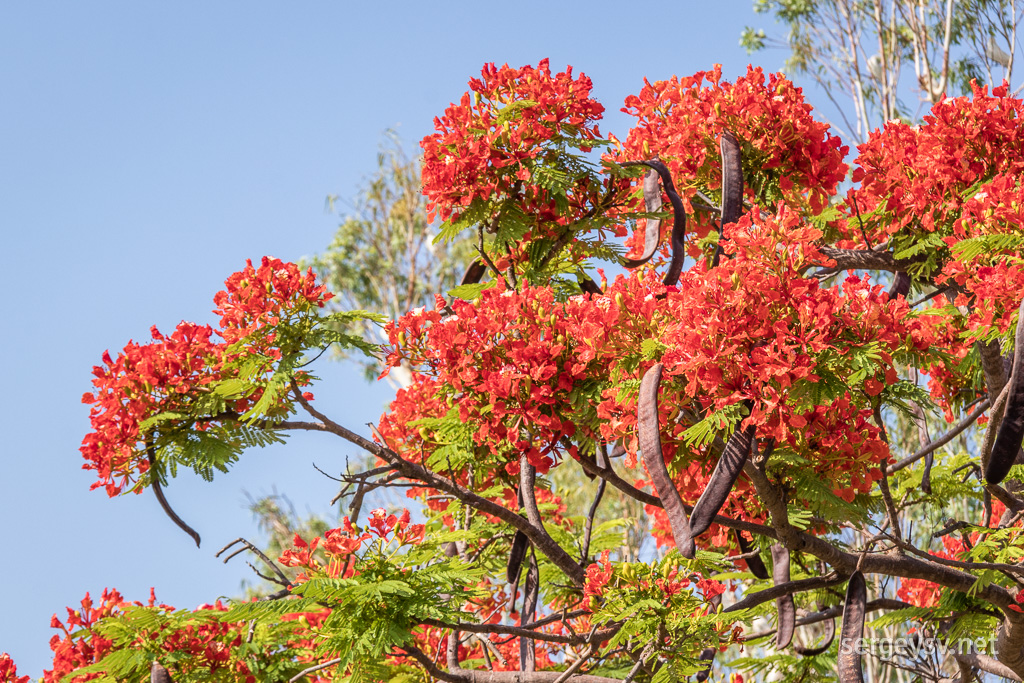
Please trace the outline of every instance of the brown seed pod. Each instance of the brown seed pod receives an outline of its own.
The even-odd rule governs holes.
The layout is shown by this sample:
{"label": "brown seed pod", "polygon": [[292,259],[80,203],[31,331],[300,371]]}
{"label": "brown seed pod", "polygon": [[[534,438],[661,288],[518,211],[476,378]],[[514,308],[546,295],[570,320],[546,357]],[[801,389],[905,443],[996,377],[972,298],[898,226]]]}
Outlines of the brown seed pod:
{"label": "brown seed pod", "polygon": [[656,171],[660,177],[666,194],[669,198],[673,208],[673,227],[671,235],[672,257],[667,275],[663,281],[665,285],[670,286],[676,285],[681,274],[685,255],[686,214],[681,200],[675,188],[669,170],[660,160],[655,159],[638,163],[640,163]]}
{"label": "brown seed pod", "polygon": [[849,579],[844,610],[838,658],[838,668],[840,683],[863,683],[860,648],[866,614],[866,584],[863,574],[856,570]]}
{"label": "brown seed pod", "polygon": [[514,583],[518,578],[522,563],[525,557],[529,544],[528,538],[522,532],[517,530],[514,535],[508,559],[506,576],[509,583]]}
{"label": "brown seed pod", "polygon": [[[805,648],[795,644],[793,648],[799,655],[807,657],[820,655],[829,649],[834,639],[836,631],[835,626],[835,618],[827,620],[826,632],[820,644],[814,647]],[[820,604],[818,609],[821,610]]]}
{"label": "brown seed pod", "polygon": [[[749,571],[757,578],[763,580],[768,579],[770,575],[760,556],[758,555],[753,555],[745,559]],[[749,554],[754,548],[749,544],[738,529],[733,531],[742,554]]]}
{"label": "brown seed pod", "polygon": [[695,555],[695,545],[688,518],[678,491],[668,474],[661,448],[658,403],[658,391],[660,384],[663,367],[660,363],[653,366],[645,373],[640,386],[638,406],[638,420],[640,444],[643,459],[670,523],[677,547],[683,556],[692,560]]}
{"label": "brown seed pod", "polygon": [[486,266],[481,260],[476,260],[469,265],[461,282],[462,285],[479,283],[486,271]]}
{"label": "brown seed pod", "polygon": [[990,455],[985,474],[986,481],[991,484],[998,484],[1005,478],[1017,457],[1024,440],[1024,300],[1019,309],[1015,338],[1014,356],[1009,379],[1010,387],[1004,412]]}
{"label": "brown seed pod", "polygon": [[734,432],[727,444],[715,467],[704,491],[694,506],[690,517],[691,533],[695,537],[707,530],[725,502],[746,462],[754,439],[754,427],[741,431]]}
{"label": "brown seed pod", "polygon": [[[654,256],[660,243],[660,218],[648,218],[645,230],[645,244],[643,254],[638,259],[625,259],[623,265],[628,268],[635,268],[647,262]],[[651,167],[644,176],[643,185],[643,190],[646,212],[651,213],[659,212],[662,207],[662,198],[658,172]]]}
{"label": "brown seed pod", "polygon": [[890,300],[894,299],[900,296],[906,297],[909,292],[911,283],[911,278],[906,272],[900,271],[896,275],[888,292],[888,296]]}
{"label": "brown seed pod", "polygon": [[583,292],[599,296],[603,293],[599,286],[591,279],[589,277],[581,276],[578,283]]}
{"label": "brown seed pod", "polygon": [[719,239],[712,262],[712,267],[717,266],[723,250],[722,243],[724,236],[724,227],[737,221],[742,212],[742,203],[744,187],[740,147],[737,139],[731,131],[724,130],[720,139],[720,147],[722,174],[722,208],[719,232]]}
{"label": "brown seed pod", "polygon": [[147,445],[147,452],[151,476],[151,486],[156,496],[161,507],[165,513],[175,524],[189,535],[199,548],[201,543],[200,535],[181,518],[173,509],[170,505],[165,496],[156,469],[156,460],[155,451],[152,447]]}
{"label": "brown seed pod", "polygon": [[[777,649],[782,649],[788,646],[791,642],[795,627],[795,605],[792,595],[785,595],[776,599],[778,622],[775,645]],[[787,548],[779,544],[772,544],[771,549],[773,564],[773,584],[779,585],[790,581],[790,554]]]}
{"label": "brown seed pod", "polygon": [[154,661],[151,667],[151,683],[173,683],[173,680],[166,668]]}

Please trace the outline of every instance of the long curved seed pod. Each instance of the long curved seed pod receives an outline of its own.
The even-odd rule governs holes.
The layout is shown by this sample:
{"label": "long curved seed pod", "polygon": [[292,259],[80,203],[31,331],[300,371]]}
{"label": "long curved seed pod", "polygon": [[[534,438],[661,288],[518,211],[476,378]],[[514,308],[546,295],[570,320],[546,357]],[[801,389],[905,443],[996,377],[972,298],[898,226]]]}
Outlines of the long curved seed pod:
{"label": "long curved seed pod", "polygon": [[712,266],[717,266],[721,255],[723,251],[722,246],[725,225],[733,223],[737,221],[742,211],[742,203],[744,184],[739,143],[731,131],[724,130],[720,139],[720,147],[722,174],[722,207],[719,232],[719,240],[713,257]]}
{"label": "long curved seed pod", "polygon": [[486,266],[481,260],[476,260],[469,265],[461,282],[462,285],[479,283],[486,271]]}
{"label": "long curved seed pod", "polygon": [[866,584],[863,574],[856,570],[849,579],[844,610],[838,658],[838,670],[840,683],[863,683],[860,649],[866,613]]}
{"label": "long curved seed pod", "polygon": [[508,559],[506,576],[509,583],[514,583],[518,578],[522,563],[529,545],[528,539],[525,534],[517,530],[514,535]]}
{"label": "long curved seed pod", "polygon": [[[522,563],[529,545],[528,537],[522,532],[517,530],[514,535],[507,563],[507,580],[510,584],[514,583],[518,580]],[[523,505],[522,491],[520,490],[517,497],[519,508],[522,509]]]}
{"label": "long curved seed pod", "polygon": [[727,499],[749,455],[754,437],[754,428],[750,427],[742,432],[736,431],[729,439],[726,446],[715,467],[704,491],[694,506],[690,517],[691,533],[695,537],[707,530]]}
{"label": "long curved seed pod", "polygon": [[515,580],[519,578],[519,569],[522,565],[523,558],[526,557],[526,549],[529,548],[529,541],[526,536],[522,531],[516,531],[514,537],[512,537],[512,550],[509,551],[509,563],[505,570],[505,577],[510,584],[514,584]]}
{"label": "long curved seed pod", "polygon": [[906,297],[910,290],[911,280],[910,276],[905,271],[898,271],[888,292],[889,301],[900,296]]}
{"label": "long curved seed pod", "polygon": [[[928,430],[925,412],[917,402],[909,402],[912,414],[912,419],[915,424],[920,448],[924,449],[929,447],[931,440]],[[934,462],[934,449],[930,449],[925,456],[925,462],[921,485],[921,490],[925,493],[930,495],[932,493],[931,480],[931,472]]]}
{"label": "long curved seed pod", "polygon": [[[757,578],[763,580],[768,579],[770,575],[760,556],[758,555],[752,555],[745,559],[749,571]],[[739,530],[733,530],[739,547],[742,554],[749,554],[754,548],[748,543]]]}
{"label": "long curved seed pod", "polygon": [[173,680],[166,668],[154,661],[151,667],[151,683],[173,683]]}
{"label": "long curved seed pod", "polygon": [[990,455],[985,474],[986,481],[991,484],[999,484],[1006,476],[1015,460],[1024,440],[1024,300],[1020,306],[1015,338],[1014,358],[1009,379],[1010,387],[1003,418],[998,430]]}
{"label": "long curved seed pod", "polygon": [[672,529],[674,539],[681,554],[688,559],[693,559],[695,555],[695,545],[688,518],[679,493],[671,479],[666,468],[661,448],[658,403],[658,391],[662,375],[663,365],[659,363],[650,368],[643,377],[639,391],[638,414],[639,437],[642,456],[657,493],[661,500]]}
{"label": "long curved seed pod", "polygon": [[681,200],[675,188],[669,170],[666,165],[659,160],[655,159],[646,161],[640,163],[656,170],[661,179],[666,194],[669,198],[673,208],[673,227],[671,235],[672,257],[668,273],[663,281],[665,285],[672,286],[676,285],[682,271],[685,251],[686,214]]}
{"label": "long curved seed pod", "polygon": [[[835,637],[836,630],[835,627],[835,618],[827,620],[826,632],[821,642],[818,646],[805,648],[795,644],[793,648],[799,655],[806,657],[817,656],[827,651],[830,647]],[[822,608],[819,604],[819,610]]]}
{"label": "long curved seed pod", "polygon": [[155,469],[155,454],[152,447],[148,447],[147,450],[150,468],[152,472],[151,482],[151,486],[163,510],[172,521],[192,538],[198,547],[200,547],[200,535],[186,523],[181,519],[169,504],[164,494]]}
{"label": "long curved seed pod", "polygon": [[[645,244],[643,254],[638,259],[625,259],[623,265],[627,268],[635,268],[647,262],[654,256],[660,243],[660,218],[648,218],[645,230]],[[660,211],[663,203],[659,183],[659,173],[651,167],[643,178],[643,190],[646,212],[655,213]]]}
{"label": "long curved seed pod", "polygon": [[[790,644],[795,628],[795,605],[792,595],[785,595],[776,599],[778,622],[775,647],[782,650]],[[790,554],[787,548],[779,544],[772,544],[771,549],[773,564],[773,584],[778,585],[789,582],[791,577],[790,568]]]}

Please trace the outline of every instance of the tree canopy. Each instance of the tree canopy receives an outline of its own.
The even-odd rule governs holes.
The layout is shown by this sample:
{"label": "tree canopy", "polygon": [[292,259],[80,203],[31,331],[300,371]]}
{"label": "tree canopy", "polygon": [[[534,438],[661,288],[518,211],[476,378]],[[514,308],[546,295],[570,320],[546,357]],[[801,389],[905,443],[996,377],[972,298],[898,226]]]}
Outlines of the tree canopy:
{"label": "tree canopy", "polygon": [[[719,68],[645,85],[622,106],[637,122],[622,138],[600,132],[603,109],[584,74],[552,72],[546,60],[520,68],[487,64],[423,141],[422,187],[440,242],[470,238],[477,252],[460,285],[385,325],[381,346],[351,331],[377,314],[328,309],[332,295],[311,271],[270,257],[230,275],[215,300],[218,327],[188,323],[102,358],[89,394],[92,429],[80,449],[100,488],[112,497],[151,489],[174,521],[200,542],[200,535],[174,513],[162,489],[182,467],[212,479],[251,449],[304,429],[357,446],[374,458],[366,470],[338,472],[351,515],[318,537],[297,537],[275,558],[241,538],[220,553],[250,552],[276,590],[259,598],[215,603],[192,610],[126,599],[113,589],[54,620],[54,665],[44,680],[422,680],[538,683],[697,680],[864,680],[864,668],[889,681],[907,669],[923,680],[969,680],[977,672],[1024,677],[1022,489],[1017,460],[1024,432],[1022,292],[1024,105],[1003,86],[937,101],[919,126],[890,120],[852,154],[786,77],[752,68],[729,82]],[[410,372],[389,409],[365,437],[314,400],[313,358],[332,345]],[[622,518],[595,521],[610,488],[646,506],[657,550],[628,553]],[[365,494],[382,486],[406,490],[413,510],[362,510]],[[558,490],[556,473],[570,468],[588,477],[589,498]],[[22,681],[7,658],[0,660],[0,681]],[[609,280],[601,264],[624,264],[629,270]],[[867,642],[872,633],[889,643],[888,656]]]}

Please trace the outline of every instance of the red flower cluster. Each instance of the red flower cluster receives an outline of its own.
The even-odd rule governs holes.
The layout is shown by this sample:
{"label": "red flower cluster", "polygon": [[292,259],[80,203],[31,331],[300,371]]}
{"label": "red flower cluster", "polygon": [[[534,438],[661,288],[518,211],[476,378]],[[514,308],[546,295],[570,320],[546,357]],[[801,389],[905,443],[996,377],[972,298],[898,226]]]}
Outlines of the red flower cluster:
{"label": "red flower cluster", "polygon": [[[64,636],[54,635],[49,645],[54,653],[52,670],[44,671],[43,683],[78,683],[102,677],[100,673],[69,677],[72,671],[99,662],[112,650],[113,642],[93,630],[102,619],[119,615],[128,606],[144,606],[141,602],[126,602],[118,591],[104,589],[100,605],[95,605],[87,592],[79,610],[67,609],[68,617],[64,623],[54,615],[50,626],[62,631]],[[209,621],[170,632],[164,631],[152,633],[147,638],[160,636],[162,649],[173,656],[178,663],[196,671],[209,672],[225,671],[235,674],[237,680],[252,683],[256,682],[244,660],[231,650],[242,644],[248,627],[246,622],[233,623]],[[165,604],[157,604],[153,590],[145,606],[156,607],[165,612],[173,612],[174,608]],[[214,604],[200,605],[197,610],[227,611],[226,607],[219,601]]]}
{"label": "red flower cluster", "polygon": [[5,652],[0,655],[0,683],[29,683],[30,676],[17,676],[17,667],[8,653]]}
{"label": "red flower cluster", "polygon": [[225,289],[214,296],[216,307],[213,312],[220,315],[220,334],[229,345],[243,339],[251,341],[257,332],[261,332],[269,354],[280,356],[274,345],[275,339],[273,330],[283,321],[295,320],[324,306],[334,295],[326,290],[326,285],[318,285],[311,267],[304,274],[296,264],[264,256],[259,268],[254,268],[250,260],[244,269],[229,276],[225,283]]}
{"label": "red flower cluster", "polygon": [[600,564],[596,563],[590,564],[586,571],[586,580],[583,593],[584,599],[591,597],[600,597],[604,591],[604,587],[608,584],[613,574],[613,569],[609,560],[610,551],[606,550],[601,553]]}
{"label": "red flower cluster", "polygon": [[[67,607],[67,623],[62,623],[55,614],[51,620],[51,627],[63,631],[64,637],[55,635],[51,638],[50,647],[54,654],[52,671],[44,671],[43,682],[48,683],[65,680],[65,676],[71,671],[100,661],[111,649],[112,641],[92,632],[92,627],[101,619],[118,612],[125,603],[118,591],[104,589],[99,606],[95,606],[88,592],[81,602],[80,609],[74,610]],[[100,677],[99,673],[75,678],[74,681],[85,681]]]}
{"label": "red flower cluster", "polygon": [[[811,114],[812,107],[804,102],[802,91],[780,74],[770,74],[767,83],[761,69],[752,67],[733,83],[722,81],[721,64],[710,71],[700,71],[690,77],[645,83],[639,94],[627,97],[622,111],[639,119],[622,146],[621,157],[632,160],[661,158],[671,171],[681,197],[687,204],[701,185],[714,189],[721,186],[719,138],[724,129],[732,132],[742,144],[745,167],[761,169],[760,177],[747,177],[747,198],[753,202],[773,204],[782,198],[795,207],[804,207],[817,215],[826,205],[848,170],[843,160],[848,150],[828,129],[828,125],[815,120]],[[776,185],[782,194],[774,194]]]}
{"label": "red flower cluster", "polygon": [[[405,508],[400,516],[386,514],[384,509],[376,509],[371,512],[368,520],[369,532],[358,530],[346,516],[341,528],[330,529],[321,537],[314,538],[308,543],[297,534],[293,538],[293,548],[287,549],[280,555],[279,562],[290,567],[301,567],[314,571],[323,571],[332,578],[348,578],[357,574],[355,554],[363,547],[364,542],[370,540],[375,536],[387,543],[397,541],[399,545],[418,545],[424,539],[425,529],[424,524],[410,524],[410,512]],[[327,565],[323,566],[314,556],[319,546],[327,557]],[[303,573],[298,577],[300,582],[307,580],[307,576]]]}
{"label": "red flower cluster", "polygon": [[94,431],[84,437],[80,450],[88,463],[82,468],[96,470],[99,480],[92,485],[93,490],[104,485],[109,496],[114,496],[132,484],[137,474],[148,470],[140,426],[146,419],[162,412],[186,412],[195,395],[214,379],[222,360],[223,346],[210,339],[213,333],[211,327],[182,322],[168,338],[154,326],[151,331],[153,341],[142,345],[130,342],[114,360],[107,351],[103,355],[104,365],[93,368],[95,392],[83,394],[82,403],[91,404],[90,419]]}
{"label": "red flower cluster", "polygon": [[[1024,289],[1024,267],[1021,263],[1019,246],[1024,237],[1024,187],[1019,186],[1017,176],[1000,172],[981,190],[966,200],[963,205],[961,218],[954,223],[952,236],[944,238],[945,243],[953,249],[955,257],[945,263],[941,273],[936,279],[938,284],[956,284],[965,294],[955,303],[959,306],[970,304],[965,326],[968,331],[981,335],[995,329],[1004,334],[1010,328],[1019,306],[1021,293]],[[992,237],[1018,238],[1006,249],[987,249],[979,255],[960,255],[955,252],[960,241],[987,236]]]}
{"label": "red flower cluster", "polygon": [[[575,454],[575,447],[565,448],[560,439],[574,436],[580,416],[576,415],[569,394],[582,383],[602,374],[600,355],[606,349],[618,315],[612,301],[605,297],[595,302],[581,295],[559,303],[550,288],[524,287],[521,291],[507,290],[500,286],[486,290],[476,302],[457,300],[450,305],[454,315],[443,315],[443,299],[434,311],[415,310],[387,328],[393,348],[387,360],[392,368],[405,360],[418,370],[417,387],[399,394],[392,406],[392,413],[381,418],[381,432],[390,444],[403,443],[413,448],[425,438],[404,419],[416,413],[404,404],[410,400],[437,412],[416,417],[442,417],[454,405],[462,421],[476,425],[475,442],[507,463],[508,472],[517,472],[521,452],[543,474],[564,451]],[[437,392],[430,398],[423,394],[427,386]]]}
{"label": "red flower cluster", "polygon": [[[677,472],[677,487],[691,504],[704,489],[714,461],[702,450],[685,446],[683,435],[689,420],[679,421],[681,411],[706,415],[749,401],[753,410],[737,428],[756,425],[758,436],[799,454],[846,499],[869,490],[879,464],[888,458],[888,448],[873,425],[866,399],[897,380],[892,355],[902,350],[926,348],[931,340],[930,329],[911,316],[904,300],[889,301],[886,292],[854,277],[847,280],[842,291],[821,288],[815,280],[799,276],[808,266],[828,264],[814,245],[821,233],[802,224],[795,212],[781,205],[777,215],[751,222],[752,212],[729,231],[726,249],[730,256],[716,269],[694,268],[683,274],[677,287],[661,301],[650,295],[659,289],[651,278],[615,284],[608,294],[622,297],[623,305],[634,319],[653,322],[653,337],[666,347],[661,358],[665,368],[660,404],[663,450]],[[600,430],[608,442],[624,438],[631,453],[637,448],[635,398],[622,397],[615,388],[607,392],[597,414],[606,420]],[[850,390],[827,402],[804,403],[800,392],[815,389],[825,371],[844,383],[854,375],[849,348],[872,349],[877,359],[876,370],[860,380],[850,380]],[[754,512],[747,507],[756,497],[746,495],[747,484],[741,477],[726,509],[745,518]],[[650,288],[644,297],[643,283]]]}
{"label": "red flower cluster", "polygon": [[882,130],[873,132],[866,143],[860,145],[852,179],[861,186],[850,191],[847,201],[849,214],[879,212],[866,226],[870,239],[882,241],[902,230],[918,235],[938,231],[948,234],[952,223],[959,219],[964,202],[974,195],[973,187],[1000,174],[1017,179],[1024,170],[1024,132],[1019,124],[1024,112],[1024,102],[1009,95],[1005,84],[988,94],[988,88],[974,85],[972,97],[949,98],[937,103],[921,125],[915,127],[899,121],[889,121]]}
{"label": "red flower cluster", "polygon": [[[637,355],[642,346],[655,342],[666,369],[661,404],[665,459],[683,458],[674,464],[683,498],[692,503],[705,488],[713,462],[704,448],[687,447],[682,436],[693,418],[680,420],[681,413],[708,414],[750,401],[754,408],[742,425],[756,425],[759,435],[799,454],[847,500],[869,490],[889,449],[872,423],[869,399],[897,380],[893,354],[926,348],[934,339],[931,329],[912,316],[904,299],[890,301],[883,289],[851,276],[841,290],[821,288],[816,280],[801,276],[808,267],[829,265],[815,245],[822,233],[805,225],[796,212],[781,204],[777,215],[761,218],[756,210],[728,230],[727,257],[718,268],[694,267],[682,275],[677,287],[666,289],[651,273],[618,279],[603,296],[577,296],[558,302],[550,289],[524,287],[520,292],[491,287],[477,299],[410,313],[389,328],[391,366],[406,360],[418,373],[412,386],[400,393],[379,425],[386,442],[419,461],[445,441],[418,420],[443,417],[455,409],[463,423],[473,424],[479,474],[500,465],[515,473],[522,453],[543,473],[565,453],[579,456],[563,437],[581,436],[626,442],[630,465],[636,465],[636,399],[620,386],[642,374]],[[762,514],[742,477],[727,505],[728,513],[758,520]],[[803,400],[792,390],[815,391],[826,369],[835,383],[850,380],[849,390],[826,400]],[[872,354],[874,371],[855,374],[850,347]],[[588,387],[596,398],[604,386],[603,399],[592,402],[579,397]]]}
{"label": "red flower cluster", "polygon": [[[80,449],[88,463],[82,467],[96,471],[99,479],[91,488],[104,486],[111,497],[134,485],[138,474],[148,470],[143,421],[161,413],[191,414],[197,397],[209,391],[208,384],[237,375],[237,370],[225,371],[235,359],[265,356],[264,372],[271,369],[273,359],[280,358],[283,340],[277,337],[277,326],[312,314],[332,297],[322,285],[316,285],[312,270],[302,273],[296,265],[265,256],[258,270],[248,261],[245,269],[227,278],[226,289],[215,296],[224,343],[214,340],[212,328],[182,321],[169,337],[152,327],[152,342],[145,344],[130,343],[113,359],[108,351],[103,354],[104,365],[93,367],[95,392],[83,394],[82,402],[91,405],[90,420],[94,431],[86,435]],[[239,414],[261,398],[261,389],[233,403]],[[208,429],[211,420],[195,421],[182,419],[196,429]],[[297,376],[300,386],[309,382],[304,375]],[[287,399],[277,409],[287,413]]]}
{"label": "red flower cluster", "polygon": [[573,79],[571,68],[553,75],[545,58],[535,67],[527,66],[517,69],[484,65],[481,78],[469,81],[471,92],[464,93],[459,104],[451,104],[441,119],[434,119],[437,133],[423,138],[423,190],[427,197],[430,220],[436,213],[442,220],[457,219],[474,201],[517,196],[525,213],[554,221],[561,213],[543,183],[532,175],[537,162],[552,150],[546,145],[557,137],[566,136],[585,142],[600,136],[596,123],[601,117],[604,107],[590,97],[591,80],[582,74]]}

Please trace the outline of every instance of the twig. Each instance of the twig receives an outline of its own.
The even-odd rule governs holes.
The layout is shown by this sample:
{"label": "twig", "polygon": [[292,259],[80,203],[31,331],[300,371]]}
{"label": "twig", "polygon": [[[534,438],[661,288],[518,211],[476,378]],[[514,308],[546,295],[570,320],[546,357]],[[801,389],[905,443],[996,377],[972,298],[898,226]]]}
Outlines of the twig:
{"label": "twig", "polygon": [[936,290],[909,304],[909,308],[913,308],[934,298],[944,293],[950,289],[950,287],[943,287]]}
{"label": "twig", "polygon": [[910,544],[903,541],[894,539],[890,535],[890,539],[902,548],[913,554],[928,560],[947,566],[962,569],[972,570],[979,569],[990,569],[1024,575],[1024,566],[999,563],[977,562],[967,562],[939,557],[917,548]]}
{"label": "twig", "polygon": [[289,679],[289,683],[293,683],[299,680],[308,674],[324,669],[337,664],[341,662],[341,658],[339,657],[317,665],[315,665],[305,669]]}
{"label": "twig", "polygon": [[273,562],[257,547],[242,537],[240,537],[229,543],[214,556],[218,557],[234,545],[240,543],[245,546],[224,559],[225,564],[235,556],[242,552],[247,548],[255,554],[269,566],[281,580],[282,585],[291,585],[291,582],[279,567]]}
{"label": "twig", "polygon": [[724,609],[722,613],[738,611],[751,608],[768,601],[787,595],[836,585],[846,581],[847,577],[839,575],[833,572],[826,576],[795,580],[781,583],[757,592],[749,594],[744,598]]}
{"label": "twig", "polygon": [[639,656],[636,662],[623,681],[623,683],[630,683],[637,674],[643,665],[646,658],[652,653],[656,643],[652,640],[644,649]]}
{"label": "twig", "polygon": [[405,477],[423,482],[433,488],[448,492],[474,508],[498,518],[525,534],[534,545],[578,587],[585,583],[585,570],[555,541],[543,529],[539,529],[513,510],[485,498],[456,482],[450,481],[423,466],[402,458],[397,452],[367,439],[335,422],[317,410],[304,397],[293,382],[293,391],[297,401],[310,415],[321,421],[320,429],[338,436],[366,450],[391,465]]}
{"label": "twig", "polygon": [[949,442],[972,425],[990,405],[990,401],[986,398],[979,403],[974,410],[952,429],[924,448],[922,448],[913,454],[894,464],[889,466],[886,471],[890,475],[915,462]]}
{"label": "twig", "polygon": [[597,647],[592,643],[581,656],[571,665],[553,682],[556,683],[563,683],[569,679],[572,675],[576,671],[597,651]]}
{"label": "twig", "polygon": [[[581,563],[587,562],[589,557],[589,551],[592,533],[593,525],[596,513],[606,488],[606,480],[602,477],[599,482],[597,491],[585,521],[584,538],[582,546],[581,559]],[[600,443],[595,454],[599,456],[597,464],[600,468],[604,469],[608,467],[608,459],[605,445]]]}
{"label": "twig", "polygon": [[[888,483],[888,473],[886,469],[880,467],[881,473],[879,480],[879,488],[881,492],[885,509],[890,522],[891,527],[896,538],[902,541],[902,531],[899,524],[899,520]],[[873,416],[875,421],[881,432],[883,439],[887,446],[890,444],[885,426],[881,415],[880,402],[876,402],[873,408]]]}

